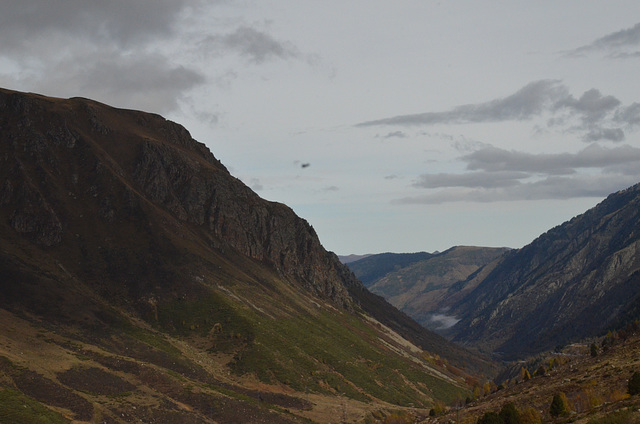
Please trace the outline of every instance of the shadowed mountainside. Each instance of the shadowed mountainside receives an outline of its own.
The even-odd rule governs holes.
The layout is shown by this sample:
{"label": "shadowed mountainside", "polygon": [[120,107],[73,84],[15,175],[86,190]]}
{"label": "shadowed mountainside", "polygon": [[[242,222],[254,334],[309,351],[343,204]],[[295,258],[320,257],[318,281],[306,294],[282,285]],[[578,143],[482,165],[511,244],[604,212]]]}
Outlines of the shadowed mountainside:
{"label": "shadowed mountainside", "polygon": [[487,351],[500,353],[506,358],[520,358],[580,339],[600,334],[611,328],[622,326],[640,316],[640,184],[610,195],[595,207],[565,223],[552,229],[521,249],[512,251],[478,284],[476,288],[453,306],[453,313],[463,318],[453,329],[454,340],[482,347]]}
{"label": "shadowed mountainside", "polygon": [[35,418],[42,410],[60,414],[62,421],[100,419],[111,424],[153,419],[162,422],[272,422],[331,421],[334,405],[349,402],[351,412],[361,417],[383,405],[428,406],[437,399],[448,401],[466,391],[465,373],[452,365],[491,372],[492,364],[424,329],[376,295],[371,294],[337,258],[322,247],[312,227],[283,204],[264,201],[228,172],[203,144],[196,142],[184,128],[157,115],[113,108],[85,99],[57,99],[0,89],[0,311],[3,324],[0,333],[0,402],[29,404]]}
{"label": "shadowed mountainside", "polygon": [[485,266],[499,259],[509,249],[465,246],[458,246],[441,253],[387,254],[376,255],[348,264],[350,268],[371,291],[382,296],[397,308],[409,315],[427,328],[434,330],[445,330],[457,322],[456,318],[448,315],[448,307],[454,299],[473,288],[474,277],[480,274]]}

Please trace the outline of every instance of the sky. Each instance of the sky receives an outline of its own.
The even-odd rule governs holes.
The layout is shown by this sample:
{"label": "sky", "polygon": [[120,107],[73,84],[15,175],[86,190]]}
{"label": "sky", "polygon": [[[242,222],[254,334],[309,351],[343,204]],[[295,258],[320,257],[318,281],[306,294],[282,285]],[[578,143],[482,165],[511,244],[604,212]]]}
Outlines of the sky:
{"label": "sky", "polygon": [[523,247],[544,232],[596,205],[611,193],[640,182],[640,2],[627,0],[578,0],[554,1],[308,0],[0,0],[0,87],[60,97],[86,97],[118,107],[156,112],[185,126],[196,140],[206,144],[230,171],[265,199],[286,204],[314,227],[326,249],[343,255],[388,252],[442,251],[456,245]]}

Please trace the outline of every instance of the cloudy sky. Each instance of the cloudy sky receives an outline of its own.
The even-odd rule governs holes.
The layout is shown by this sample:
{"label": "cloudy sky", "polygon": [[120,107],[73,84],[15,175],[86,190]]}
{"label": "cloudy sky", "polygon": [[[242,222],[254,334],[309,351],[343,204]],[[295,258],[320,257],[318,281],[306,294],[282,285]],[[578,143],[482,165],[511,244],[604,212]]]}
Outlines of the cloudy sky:
{"label": "cloudy sky", "polygon": [[507,1],[355,0],[107,0],[1,0],[0,23],[0,87],[61,97],[86,96],[115,106],[153,111],[184,125],[196,139],[206,144],[230,171],[266,199],[286,203],[315,227],[324,245],[339,254],[444,250],[456,244],[521,247],[543,232],[592,207],[610,193],[640,182],[640,2],[628,0]]}

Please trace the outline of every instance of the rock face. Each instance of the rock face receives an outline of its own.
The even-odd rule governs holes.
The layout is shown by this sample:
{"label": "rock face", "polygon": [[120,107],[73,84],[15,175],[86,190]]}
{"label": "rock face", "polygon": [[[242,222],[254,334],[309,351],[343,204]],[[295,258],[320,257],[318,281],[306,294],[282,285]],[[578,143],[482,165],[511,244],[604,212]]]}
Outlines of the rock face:
{"label": "rock face", "polygon": [[[265,201],[229,173],[204,145],[193,140],[186,129],[159,116],[130,111],[116,110],[84,99],[58,100],[0,91],[0,123],[4,140],[0,160],[1,176],[0,201],[10,225],[17,232],[44,247],[54,247],[77,232],[73,229],[79,216],[74,201],[90,199],[99,218],[106,222],[142,217],[150,205],[168,212],[180,222],[193,225],[206,233],[212,244],[221,249],[228,247],[254,259],[267,263],[292,280],[304,284],[309,290],[343,307],[350,307],[351,301],[340,275],[342,265],[322,247],[313,228],[284,205]],[[69,204],[58,201],[60,197],[69,199]]]}
{"label": "rock face", "polygon": [[466,317],[453,328],[456,341],[478,345],[490,351],[499,352],[507,358],[515,358],[549,349],[572,340],[595,335],[639,317],[640,307],[640,184],[614,194],[589,211],[545,233],[526,247],[509,253],[499,265],[482,280],[474,290],[455,305],[453,311],[456,315]]}

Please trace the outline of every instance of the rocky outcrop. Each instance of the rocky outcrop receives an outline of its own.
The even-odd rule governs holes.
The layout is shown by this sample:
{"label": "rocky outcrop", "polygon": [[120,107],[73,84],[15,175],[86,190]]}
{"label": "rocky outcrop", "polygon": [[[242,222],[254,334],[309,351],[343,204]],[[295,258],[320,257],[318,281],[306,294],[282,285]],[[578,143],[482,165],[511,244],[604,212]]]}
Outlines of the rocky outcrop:
{"label": "rocky outcrop", "polygon": [[620,324],[622,320],[631,318],[630,308],[636,308],[640,293],[640,184],[611,195],[600,204],[587,212],[547,232],[527,246],[511,253],[469,294],[455,305],[454,313],[465,318],[454,327],[455,340],[478,345],[511,358],[539,352],[573,340],[594,335]]}
{"label": "rocky outcrop", "polygon": [[[3,130],[1,163],[3,182],[0,191],[0,206],[4,206],[3,217],[16,232],[48,248],[59,244],[77,216],[73,199],[86,196],[95,204],[97,216],[107,223],[142,215],[146,203],[168,212],[179,221],[199,227],[209,233],[209,238],[217,248],[232,248],[245,255],[274,267],[284,277],[341,306],[350,307],[351,301],[340,275],[342,264],[322,247],[313,228],[284,205],[263,200],[237,179],[232,176],[204,145],[194,140],[186,129],[157,115],[114,109],[86,99],[61,100],[0,90],[0,125]],[[71,201],[67,203],[58,201],[61,193]]]}

